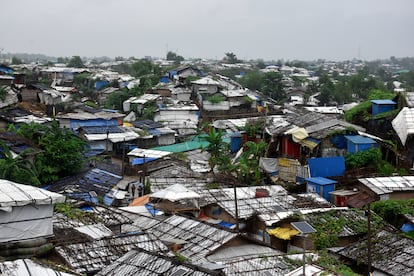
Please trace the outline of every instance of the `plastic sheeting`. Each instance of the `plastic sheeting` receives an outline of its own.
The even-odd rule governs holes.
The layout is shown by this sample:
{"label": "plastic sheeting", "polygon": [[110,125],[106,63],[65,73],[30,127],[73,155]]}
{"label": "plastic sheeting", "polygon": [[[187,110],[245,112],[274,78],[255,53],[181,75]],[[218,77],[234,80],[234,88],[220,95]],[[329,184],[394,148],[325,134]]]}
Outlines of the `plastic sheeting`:
{"label": "plastic sheeting", "polygon": [[36,238],[49,236],[53,235],[53,226],[52,222],[53,210],[53,205],[40,205],[36,206],[30,205],[13,207],[11,212],[6,212],[0,211],[0,243],[14,241],[18,241]]}
{"label": "plastic sheeting", "polygon": [[0,182],[0,207],[17,206],[22,206],[30,204],[37,204],[35,205],[48,204],[61,203],[65,201],[65,196],[52,192],[39,188],[32,186],[15,183],[7,180],[1,179]]}

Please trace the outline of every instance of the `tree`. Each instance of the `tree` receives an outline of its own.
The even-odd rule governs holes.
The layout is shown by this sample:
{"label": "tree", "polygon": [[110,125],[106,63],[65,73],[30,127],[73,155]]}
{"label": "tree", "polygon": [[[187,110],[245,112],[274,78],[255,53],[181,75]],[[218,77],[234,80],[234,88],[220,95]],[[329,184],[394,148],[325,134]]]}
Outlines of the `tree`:
{"label": "tree", "polygon": [[232,64],[239,63],[241,62],[233,52],[229,52],[225,53],[225,59],[228,63]]}
{"label": "tree", "polygon": [[236,173],[239,180],[246,184],[253,185],[259,185],[263,177],[259,166],[259,162],[260,158],[264,155],[266,148],[266,142],[255,143],[251,141],[247,141],[244,145],[245,150],[238,159],[236,165],[235,163],[236,169]]}
{"label": "tree", "polygon": [[210,153],[209,163],[211,168],[214,168],[214,166],[220,163],[221,158],[223,155],[227,155],[228,151],[228,145],[224,142],[223,141],[223,134],[221,130],[217,131],[216,131],[214,127],[211,127],[207,135],[208,136],[203,137],[204,140],[208,142],[208,145],[202,150],[204,150]]}
{"label": "tree", "polygon": [[85,143],[78,137],[69,130],[65,128],[59,128],[57,121],[53,121],[50,128],[33,123],[20,127],[18,133],[34,141],[40,148],[42,152],[36,155],[35,162],[35,166],[36,170],[39,174],[39,180],[43,183],[49,183],[57,180],[61,177],[70,175],[78,171],[82,168],[84,161],[83,153]]}
{"label": "tree", "polygon": [[0,86],[0,100],[4,102],[8,93],[8,89],[10,89],[6,86]]}
{"label": "tree", "polygon": [[0,141],[0,147],[2,150],[2,157],[0,160],[0,178],[9,180],[14,182],[36,186],[40,186],[40,182],[36,171],[32,163],[25,157],[31,150],[25,150],[18,156],[14,157],[8,147],[4,142]]}
{"label": "tree", "polygon": [[69,62],[69,59],[66,57],[58,57],[57,59],[57,63],[60,63],[65,64]]}
{"label": "tree", "polygon": [[283,86],[282,79],[283,77],[281,73],[277,72],[268,72],[264,74],[263,78],[263,82],[260,91],[264,94],[269,96],[273,99],[277,101],[279,101],[283,100],[286,96],[284,89],[284,84]]}
{"label": "tree", "polygon": [[145,75],[151,74],[160,75],[161,73],[161,69],[158,65],[154,65],[151,61],[143,59],[141,59],[132,64],[132,70],[131,75],[138,78]]}
{"label": "tree", "polygon": [[254,71],[247,74],[240,79],[240,84],[244,85],[243,86],[248,88],[254,91],[257,90],[261,90],[263,81],[263,74],[258,71]]}
{"label": "tree", "polygon": [[68,67],[83,68],[85,67],[83,62],[81,58],[79,57],[81,56],[73,56],[69,61],[67,65]]}
{"label": "tree", "polygon": [[22,64],[22,60],[19,58],[15,56],[13,56],[12,59],[11,64],[15,65]]}
{"label": "tree", "polygon": [[184,57],[181,56],[171,51],[170,50],[167,54],[166,59],[170,61],[174,61],[174,63],[175,65],[179,65],[183,60],[184,62]]}

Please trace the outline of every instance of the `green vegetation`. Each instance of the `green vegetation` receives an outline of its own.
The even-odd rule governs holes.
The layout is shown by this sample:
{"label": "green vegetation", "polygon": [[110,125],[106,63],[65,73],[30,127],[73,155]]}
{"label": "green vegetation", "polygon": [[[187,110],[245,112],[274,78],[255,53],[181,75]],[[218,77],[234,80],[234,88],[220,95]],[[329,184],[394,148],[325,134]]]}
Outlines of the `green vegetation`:
{"label": "green vegetation", "polygon": [[414,216],[414,199],[410,199],[408,200],[387,200],[377,201],[372,204],[372,210],[386,221],[391,224],[398,228],[402,225],[403,221],[402,219],[402,215],[407,214]]}
{"label": "green vegetation", "polygon": [[67,64],[68,67],[83,68],[85,67],[83,62],[81,58],[79,57],[81,56],[73,56],[69,61]]}
{"label": "green vegetation", "polygon": [[219,103],[225,101],[226,98],[224,96],[218,95],[213,95],[208,97],[207,96],[207,100],[212,103]]}
{"label": "green vegetation", "polygon": [[[367,231],[367,221],[363,211],[355,209],[345,212],[334,210],[315,216],[312,222],[312,226],[318,231],[312,234],[313,239],[316,249],[324,249],[330,247],[338,246],[339,236],[343,231],[345,227],[351,230],[356,234],[365,234]],[[380,217],[373,214],[372,218],[373,228],[378,229],[383,223]]]}
{"label": "green vegetation", "polygon": [[378,148],[372,148],[367,150],[356,152],[358,153],[347,153],[345,157],[345,164],[348,169],[357,168],[363,167],[372,164],[370,165],[375,165],[379,164],[382,160],[382,154],[380,149]]}
{"label": "green vegetation", "polygon": [[0,86],[0,100],[4,102],[6,98],[8,89],[7,86]]}
{"label": "green vegetation", "polygon": [[357,118],[364,119],[362,120],[367,121],[372,118],[371,113],[371,107],[372,105],[371,100],[392,99],[395,97],[395,94],[391,92],[379,90],[372,90],[369,94],[367,100],[363,102],[351,109],[345,112],[345,119],[350,122],[357,120]]}
{"label": "green vegetation", "polygon": [[76,136],[69,130],[65,128],[59,128],[57,121],[53,121],[51,127],[44,126],[36,123],[27,124],[21,127],[17,130],[18,134],[30,139],[41,149],[40,153],[36,154],[34,162],[34,167],[40,182],[44,184],[52,182],[57,180],[61,177],[67,176],[79,171],[83,167],[84,159],[83,155],[85,142]]}
{"label": "green vegetation", "polygon": [[318,257],[317,264],[321,266],[337,273],[340,275],[345,276],[360,276],[360,274],[356,273],[350,268],[342,263],[341,261],[334,257],[329,254],[326,250],[323,250],[318,252],[319,259]]}
{"label": "green vegetation", "polygon": [[283,75],[277,72],[272,72],[262,73],[258,71],[253,71],[248,73],[239,80],[242,85],[252,90],[258,90],[264,94],[264,95],[268,96],[277,101],[281,101],[287,98],[284,89],[284,85],[282,81]]}

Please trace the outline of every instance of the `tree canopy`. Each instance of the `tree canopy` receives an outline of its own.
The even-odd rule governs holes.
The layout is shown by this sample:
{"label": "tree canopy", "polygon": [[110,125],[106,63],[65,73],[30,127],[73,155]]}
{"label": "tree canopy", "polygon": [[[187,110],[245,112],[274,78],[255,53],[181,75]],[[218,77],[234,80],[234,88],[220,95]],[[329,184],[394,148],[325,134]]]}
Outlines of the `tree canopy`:
{"label": "tree canopy", "polygon": [[73,56],[69,61],[67,65],[68,67],[83,68],[85,67],[83,62],[81,58],[79,57],[81,56]]}

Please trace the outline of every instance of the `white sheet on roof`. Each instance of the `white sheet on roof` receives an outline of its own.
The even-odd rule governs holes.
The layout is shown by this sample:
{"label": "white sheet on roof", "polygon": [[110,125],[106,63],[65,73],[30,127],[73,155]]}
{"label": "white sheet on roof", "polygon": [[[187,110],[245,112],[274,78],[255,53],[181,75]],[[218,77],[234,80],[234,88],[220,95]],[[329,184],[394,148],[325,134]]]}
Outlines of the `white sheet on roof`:
{"label": "white sheet on roof", "polygon": [[53,205],[40,205],[36,206],[30,205],[24,206],[13,206],[11,212],[6,212],[0,211],[0,243],[6,242],[27,240],[36,238],[52,236],[53,232],[52,216],[53,216]]}
{"label": "white sheet on roof", "polygon": [[43,265],[36,263],[30,259],[19,259],[14,261],[7,261],[0,264],[0,270],[4,275],[13,276],[55,276],[57,275],[66,276],[75,275],[71,274],[54,270]]}
{"label": "white sheet on roof", "polygon": [[392,122],[392,125],[394,129],[399,137],[404,146],[409,135],[413,135],[414,133],[414,108],[412,108],[404,107],[398,114],[394,119]]}
{"label": "white sheet on roof", "polygon": [[22,206],[30,204],[39,205],[61,203],[65,201],[65,196],[36,187],[28,185],[19,184],[8,180],[0,179],[0,207],[18,206]]}

